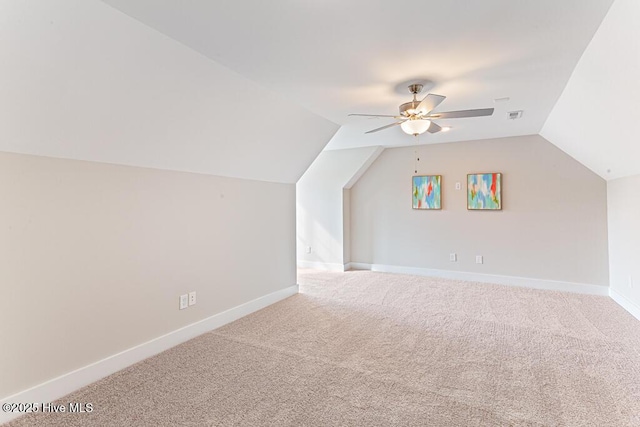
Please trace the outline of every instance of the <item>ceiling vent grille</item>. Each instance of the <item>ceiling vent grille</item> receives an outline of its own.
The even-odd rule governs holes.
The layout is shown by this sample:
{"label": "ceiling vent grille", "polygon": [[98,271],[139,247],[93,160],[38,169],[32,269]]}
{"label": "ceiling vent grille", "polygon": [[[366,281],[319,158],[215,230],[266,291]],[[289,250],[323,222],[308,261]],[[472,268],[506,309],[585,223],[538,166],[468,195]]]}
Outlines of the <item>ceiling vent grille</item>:
{"label": "ceiling vent grille", "polygon": [[519,119],[522,117],[523,111],[521,110],[517,111],[512,111],[507,113],[507,115],[508,119],[512,120]]}

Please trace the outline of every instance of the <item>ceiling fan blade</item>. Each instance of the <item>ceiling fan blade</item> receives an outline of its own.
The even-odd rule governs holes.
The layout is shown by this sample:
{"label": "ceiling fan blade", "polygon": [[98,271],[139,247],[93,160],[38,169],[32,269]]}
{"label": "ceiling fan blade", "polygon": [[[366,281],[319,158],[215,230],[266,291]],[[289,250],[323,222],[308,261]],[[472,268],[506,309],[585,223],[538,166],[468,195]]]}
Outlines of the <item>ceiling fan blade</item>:
{"label": "ceiling fan blade", "polygon": [[440,132],[442,129],[442,127],[432,121],[430,124],[430,127],[428,128],[428,132],[433,134],[434,133]]}
{"label": "ceiling fan blade", "polygon": [[434,109],[447,98],[444,96],[433,94],[428,94],[417,106],[416,110],[421,112],[421,113],[426,115]]}
{"label": "ceiling fan blade", "polygon": [[390,115],[383,115],[365,114],[348,114],[348,116],[368,117],[379,117],[398,118],[402,118],[402,116]]}
{"label": "ceiling fan blade", "polygon": [[490,116],[494,113],[494,108],[488,108],[484,109],[465,110],[446,112],[433,113],[424,118],[431,119],[433,118],[438,119],[463,118],[475,117]]}
{"label": "ceiling fan blade", "polygon": [[397,123],[392,123],[392,124],[377,128],[364,133],[367,134],[376,132],[389,128],[399,125],[403,122],[395,122]]}

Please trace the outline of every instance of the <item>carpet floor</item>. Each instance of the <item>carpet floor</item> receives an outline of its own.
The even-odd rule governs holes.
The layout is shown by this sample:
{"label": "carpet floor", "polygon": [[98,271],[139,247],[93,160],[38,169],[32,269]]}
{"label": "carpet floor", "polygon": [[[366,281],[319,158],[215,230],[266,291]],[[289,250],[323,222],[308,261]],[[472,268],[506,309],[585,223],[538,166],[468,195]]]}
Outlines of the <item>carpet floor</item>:
{"label": "carpet floor", "polygon": [[13,421],[10,426],[428,426],[640,426],[640,323],[609,298],[422,277],[368,272],[329,273],[302,269],[299,273],[300,293],[265,309],[157,355],[77,391],[58,402],[92,402],[95,410],[84,414],[31,414]]}

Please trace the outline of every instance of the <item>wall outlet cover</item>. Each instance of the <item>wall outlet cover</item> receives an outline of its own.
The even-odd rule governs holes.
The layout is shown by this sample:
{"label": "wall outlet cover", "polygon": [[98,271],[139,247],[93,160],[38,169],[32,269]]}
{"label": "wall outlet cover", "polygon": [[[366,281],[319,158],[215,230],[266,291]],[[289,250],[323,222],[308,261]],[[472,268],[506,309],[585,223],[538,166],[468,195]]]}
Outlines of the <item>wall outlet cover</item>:
{"label": "wall outlet cover", "polygon": [[188,294],[188,305],[191,306],[196,304],[196,291],[193,291]]}
{"label": "wall outlet cover", "polygon": [[476,263],[479,264],[483,264],[483,256],[479,255],[477,255],[476,258]]}
{"label": "wall outlet cover", "polygon": [[455,253],[451,253],[449,257],[450,262],[456,262],[457,260],[457,254]]}
{"label": "wall outlet cover", "polygon": [[179,304],[180,311],[187,308],[189,304],[188,305],[189,298],[188,294],[182,294],[184,295],[180,295]]}

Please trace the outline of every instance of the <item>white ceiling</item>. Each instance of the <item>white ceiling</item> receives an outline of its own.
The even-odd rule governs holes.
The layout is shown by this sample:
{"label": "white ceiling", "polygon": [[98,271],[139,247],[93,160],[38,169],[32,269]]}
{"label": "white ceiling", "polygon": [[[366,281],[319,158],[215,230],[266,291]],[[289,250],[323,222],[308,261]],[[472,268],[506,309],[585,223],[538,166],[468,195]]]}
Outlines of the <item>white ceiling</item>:
{"label": "white ceiling", "polygon": [[[544,137],[607,179],[640,173],[640,132],[632,126],[640,97],[637,76],[640,72],[640,1],[617,0],[607,15],[612,0],[544,0],[534,1],[496,0],[443,2],[407,0],[400,5],[385,1],[287,0],[260,2],[149,0],[7,0],[0,3],[0,150],[280,182],[295,182],[324,146],[329,149],[410,145],[416,142],[397,128],[370,135],[363,132],[388,123],[385,119],[347,118],[349,112],[393,114],[400,103],[409,100],[401,83],[417,78],[433,80],[432,92],[449,96],[438,110],[496,107],[494,117],[439,121],[454,128],[451,132],[419,137],[422,144],[542,133]],[[507,121],[506,111],[525,110],[522,120]],[[508,96],[508,102],[493,101]]]}
{"label": "white ceiling", "polygon": [[640,0],[616,0],[577,66],[563,93],[540,134],[606,179],[613,179],[640,173],[640,127],[636,126],[640,109],[640,24]]}
{"label": "white ceiling", "polygon": [[[364,131],[387,124],[387,119],[347,118],[350,112],[386,114],[395,113],[398,105],[411,97],[397,93],[395,87],[400,83],[416,78],[425,78],[434,82],[431,92],[448,96],[439,111],[492,107],[497,108],[493,117],[440,121],[441,125],[453,125],[451,132],[421,136],[420,143],[434,143],[539,133],[579,59],[611,5],[612,0],[550,0],[520,1],[508,0],[458,1],[406,0],[400,3],[383,0],[308,0],[250,1],[103,0],[116,8],[269,89],[340,125],[344,125],[328,145],[329,150],[373,145],[396,146],[412,144],[413,140],[397,128],[365,136]],[[516,121],[506,120],[506,111],[524,110],[523,118]],[[494,98],[510,97],[508,102],[494,103]],[[280,114],[286,118],[290,112],[282,108]]]}
{"label": "white ceiling", "polygon": [[[295,183],[337,130],[337,125],[297,105],[293,105],[281,95],[267,89],[96,0],[3,0],[0,5],[0,150],[4,151],[209,174],[276,182]],[[243,113],[253,111],[263,112],[248,118]]]}

